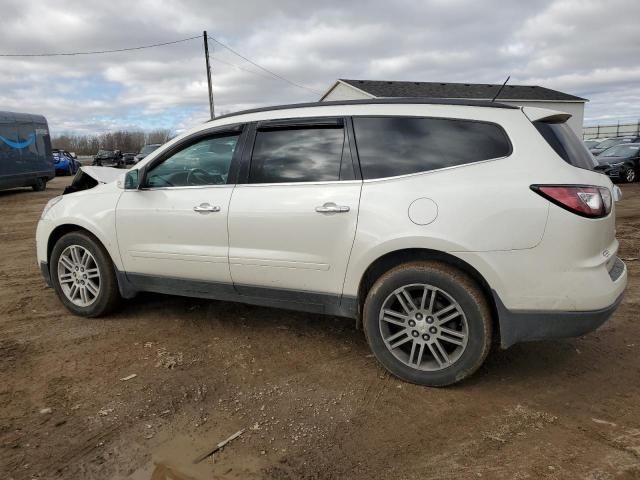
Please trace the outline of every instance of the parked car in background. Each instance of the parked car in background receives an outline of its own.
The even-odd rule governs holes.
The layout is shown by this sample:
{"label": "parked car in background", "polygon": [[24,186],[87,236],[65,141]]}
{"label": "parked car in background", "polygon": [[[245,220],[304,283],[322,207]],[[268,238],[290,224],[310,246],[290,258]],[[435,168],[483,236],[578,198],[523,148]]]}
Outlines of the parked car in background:
{"label": "parked car in background", "polygon": [[597,139],[592,139],[588,140],[584,140],[583,142],[588,149],[590,149],[596,147],[598,143],[602,142],[601,141]]}
{"label": "parked car in background", "polygon": [[622,181],[628,183],[632,183],[638,179],[640,172],[640,143],[626,143],[613,146],[601,153],[597,158],[599,164],[595,169],[604,173],[610,177],[614,181]]}
{"label": "parked car in background", "polygon": [[629,136],[625,137],[621,137],[611,138],[605,140],[589,150],[594,156],[598,156],[604,151],[616,145],[623,143],[631,143],[640,142],[640,136]]}
{"label": "parked car in background", "polygon": [[100,150],[94,158],[92,165],[97,166],[106,166],[120,168],[124,167],[124,162],[122,153],[118,150]]}
{"label": "parked car in background", "polygon": [[54,160],[55,171],[56,175],[74,175],[77,171],[80,166],[80,163],[72,157],[71,153],[63,150],[53,149],[52,153]]}
{"label": "parked car in background", "polygon": [[94,317],[110,313],[121,300],[144,290],[294,309],[353,318],[362,329],[375,357],[390,373],[415,384],[440,386],[458,382],[478,370],[496,339],[503,348],[528,340],[582,335],[599,327],[618,308],[627,282],[627,268],[618,255],[612,180],[594,171],[595,161],[567,123],[569,114],[539,108],[515,107],[492,102],[449,100],[380,99],[293,105],[237,113],[216,118],[168,142],[115,181],[99,184],[109,169],[96,169],[94,185],[49,201],[37,226],[37,255],[41,271],[67,309],[80,316]]}
{"label": "parked car in background", "polygon": [[123,153],[123,160],[125,165],[132,165],[136,163],[135,156],[136,158],[136,153],[130,152],[127,152]]}
{"label": "parked car in background", "polygon": [[36,191],[45,190],[47,182],[55,176],[54,162],[52,157],[50,135],[46,118],[42,115],[8,112],[0,112],[0,189],[6,189],[20,187],[31,187]]}
{"label": "parked car in background", "polygon": [[143,159],[148,155],[157,149],[162,145],[160,144],[149,144],[144,146],[143,146],[140,152],[136,155],[135,160],[135,164]]}

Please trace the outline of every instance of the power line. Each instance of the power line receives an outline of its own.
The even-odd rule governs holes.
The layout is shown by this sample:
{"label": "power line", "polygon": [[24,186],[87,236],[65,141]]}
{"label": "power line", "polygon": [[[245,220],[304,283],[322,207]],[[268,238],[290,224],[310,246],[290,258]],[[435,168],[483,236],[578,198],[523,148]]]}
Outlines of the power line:
{"label": "power line", "polygon": [[[91,51],[66,52],[46,53],[28,53],[0,54],[0,58],[17,57],[49,57],[68,56],[91,55],[132,51],[153,48],[181,43],[202,38],[199,35],[173,41],[157,43],[148,45],[115,49]],[[238,52],[231,47],[211,36],[206,37],[269,75],[267,76],[253,70],[244,68],[242,66],[211,56],[217,61],[264,78],[273,78],[281,80],[295,87],[306,90],[318,95],[322,95],[322,93],[301,84],[295,82],[264,67]]]}
{"label": "power line", "polygon": [[259,76],[259,77],[271,80],[278,80],[274,76],[264,74],[251,69],[245,68],[239,65],[220,58],[212,55],[209,57],[217,62],[221,63],[252,74]]}
{"label": "power line", "polygon": [[318,95],[322,95],[322,93],[310,88],[292,81],[262,66],[246,57],[235,50],[229,46],[221,42],[208,34],[208,38],[246,61],[251,64],[275,77],[288,83],[293,86],[306,90]]}
{"label": "power line", "polygon": [[66,56],[88,55],[121,52],[145,49],[175,44],[202,38],[199,34],[198,36],[191,37],[173,41],[141,46],[118,49],[94,51],[76,52],[54,53],[43,53],[33,54],[29,53],[13,54],[0,54],[0,57],[43,57]]}

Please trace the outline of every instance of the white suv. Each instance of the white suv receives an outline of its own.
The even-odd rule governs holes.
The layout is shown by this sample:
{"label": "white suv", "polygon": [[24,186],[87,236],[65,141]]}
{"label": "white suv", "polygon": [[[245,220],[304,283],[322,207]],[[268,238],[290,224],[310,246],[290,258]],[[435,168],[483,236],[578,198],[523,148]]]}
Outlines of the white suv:
{"label": "white suv", "polygon": [[393,374],[408,381],[431,386],[449,385],[470,375],[482,364],[494,340],[504,348],[525,340],[582,335],[600,326],[618,306],[627,282],[626,265],[617,257],[611,180],[593,170],[594,160],[567,125],[567,114],[535,108],[516,108],[496,103],[391,99],[294,105],[249,111],[221,117],[178,137],[149,155],[118,181],[97,182],[115,173],[97,167],[79,174],[67,194],[49,201],[37,228],[37,256],[44,277],[70,311],[90,318],[108,313],[122,299],[146,291],[243,302],[355,318],[378,361]]}

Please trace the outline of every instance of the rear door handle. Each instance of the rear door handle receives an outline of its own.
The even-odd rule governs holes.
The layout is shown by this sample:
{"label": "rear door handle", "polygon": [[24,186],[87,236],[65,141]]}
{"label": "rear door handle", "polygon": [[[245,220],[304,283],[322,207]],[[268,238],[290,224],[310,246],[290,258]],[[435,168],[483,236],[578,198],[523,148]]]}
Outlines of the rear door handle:
{"label": "rear door handle", "polygon": [[193,207],[193,211],[204,214],[215,212],[219,212],[220,211],[220,207],[218,206],[214,206],[208,203],[201,203],[201,204]]}
{"label": "rear door handle", "polygon": [[332,202],[327,202],[321,206],[315,207],[315,211],[319,213],[345,213],[350,211],[350,207],[343,205],[337,205]]}

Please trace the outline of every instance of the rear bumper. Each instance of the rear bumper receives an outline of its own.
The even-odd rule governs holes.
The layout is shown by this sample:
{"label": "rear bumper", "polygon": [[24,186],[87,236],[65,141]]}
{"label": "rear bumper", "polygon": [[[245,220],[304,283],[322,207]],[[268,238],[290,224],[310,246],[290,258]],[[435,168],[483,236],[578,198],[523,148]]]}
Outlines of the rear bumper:
{"label": "rear bumper", "polygon": [[505,349],[517,343],[536,340],[571,337],[577,337],[593,331],[606,322],[615,311],[623,299],[624,292],[619,295],[612,304],[602,309],[587,311],[513,311],[506,308],[494,290],[493,294],[495,301],[500,327],[501,347]]}

